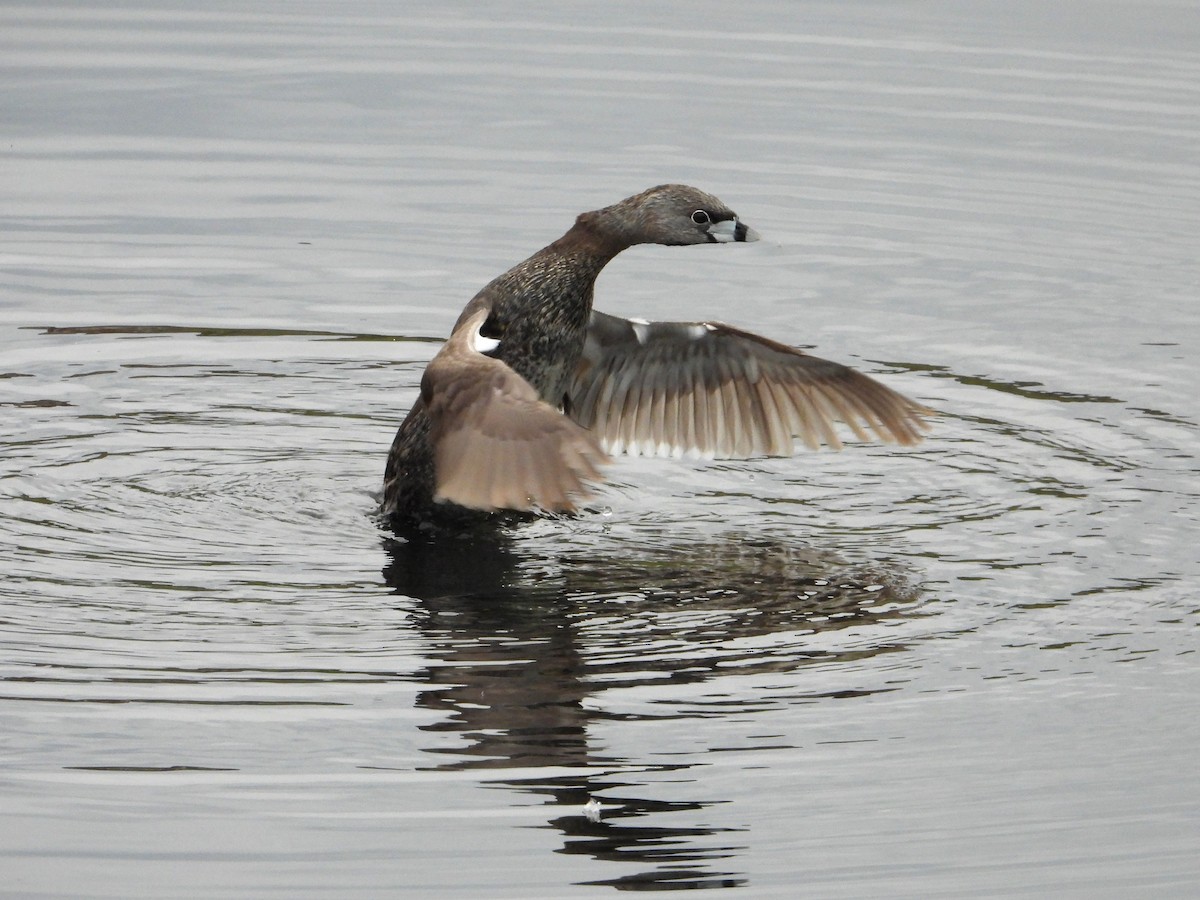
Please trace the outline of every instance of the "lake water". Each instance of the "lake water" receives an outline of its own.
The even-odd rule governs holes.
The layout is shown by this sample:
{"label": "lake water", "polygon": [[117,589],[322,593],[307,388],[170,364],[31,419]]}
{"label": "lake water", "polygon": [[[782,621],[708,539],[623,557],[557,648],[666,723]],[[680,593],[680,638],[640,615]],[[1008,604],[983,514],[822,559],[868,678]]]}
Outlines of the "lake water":
{"label": "lake water", "polygon": [[[7,4],[0,12],[0,889],[2,897],[608,897],[616,890],[730,888],[753,897],[1195,897],[1200,888],[1199,598],[1200,11],[1194,3],[939,3],[275,4],[252,2]],[[576,215],[666,180],[691,183],[717,194],[765,237],[754,245],[629,250],[600,277],[597,305],[613,314],[725,320],[860,367],[941,412],[926,443],[743,462],[619,461],[587,514],[429,546],[390,542],[371,517],[390,440],[459,309],[488,280],[562,233]]]}

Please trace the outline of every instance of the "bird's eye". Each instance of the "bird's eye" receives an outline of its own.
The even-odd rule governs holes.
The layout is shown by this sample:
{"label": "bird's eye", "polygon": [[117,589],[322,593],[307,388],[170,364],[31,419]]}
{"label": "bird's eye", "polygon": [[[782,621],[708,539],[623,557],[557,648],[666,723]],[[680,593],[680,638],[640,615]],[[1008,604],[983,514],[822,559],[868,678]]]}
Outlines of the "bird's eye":
{"label": "bird's eye", "polygon": [[697,210],[691,214],[691,221],[698,225],[705,225],[710,224],[711,218],[707,212],[701,209],[702,210]]}

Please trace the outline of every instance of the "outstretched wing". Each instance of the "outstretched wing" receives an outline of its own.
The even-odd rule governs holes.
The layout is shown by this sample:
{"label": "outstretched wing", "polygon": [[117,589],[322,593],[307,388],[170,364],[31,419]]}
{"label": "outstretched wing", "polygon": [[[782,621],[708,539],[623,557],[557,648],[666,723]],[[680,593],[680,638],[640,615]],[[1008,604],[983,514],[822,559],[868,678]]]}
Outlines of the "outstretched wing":
{"label": "outstretched wing", "polygon": [[834,424],[843,422],[857,438],[912,444],[921,440],[928,409],[849,367],[815,357],[785,345],[720,323],[641,322],[593,312],[583,355],[567,393],[568,415],[597,435],[606,449],[635,455],[745,458],[760,455],[791,456],[796,437],[814,450],[823,443],[837,450],[843,445]]}
{"label": "outstretched wing", "polygon": [[540,509],[569,512],[575,509],[575,499],[589,494],[588,483],[602,479],[598,467],[609,460],[592,434],[541,400],[532,386],[505,364],[479,351],[488,342],[478,334],[487,313],[485,309],[461,324],[451,339],[428,366],[422,380],[422,394],[430,419],[435,471],[435,498],[478,509]]}

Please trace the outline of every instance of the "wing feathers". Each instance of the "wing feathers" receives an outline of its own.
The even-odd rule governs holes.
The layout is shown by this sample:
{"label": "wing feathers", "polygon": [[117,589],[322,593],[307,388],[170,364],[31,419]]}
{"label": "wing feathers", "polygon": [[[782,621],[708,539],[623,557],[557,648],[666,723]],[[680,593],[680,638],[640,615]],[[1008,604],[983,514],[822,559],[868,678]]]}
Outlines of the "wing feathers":
{"label": "wing feathers", "polygon": [[835,426],[840,422],[859,440],[877,439],[909,445],[920,441],[930,411],[862,373],[726,325],[706,323],[637,323],[594,312],[583,357],[570,388],[571,415],[613,452],[665,456],[748,457],[758,455],[791,455],[796,438],[812,449],[824,444],[837,450],[843,444]]}
{"label": "wing feathers", "polygon": [[600,467],[608,460],[594,435],[537,397],[536,390],[505,363],[475,351],[473,341],[488,312],[482,310],[460,325],[426,370],[422,383],[422,394],[430,419],[430,439],[434,454],[435,498],[486,511],[498,509],[573,511],[576,498],[588,496],[590,483],[601,479]]}

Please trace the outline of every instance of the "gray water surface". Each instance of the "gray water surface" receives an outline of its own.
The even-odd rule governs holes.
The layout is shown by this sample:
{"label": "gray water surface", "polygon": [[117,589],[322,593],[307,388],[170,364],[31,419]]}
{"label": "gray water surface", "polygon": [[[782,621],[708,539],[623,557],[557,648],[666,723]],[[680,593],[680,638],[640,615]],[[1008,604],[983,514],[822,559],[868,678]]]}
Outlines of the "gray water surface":
{"label": "gray water surface", "polygon": [[[623,889],[732,888],[752,897],[1194,897],[1200,889],[1198,620],[1200,261],[1200,11],[1193,3],[701,3],[646,4],[138,3],[5,5],[0,18],[0,897],[592,897]],[[600,277],[598,307],[658,319],[718,318],[857,366],[940,411],[929,439],[916,449],[861,445],[782,460],[704,463],[621,459],[586,514],[433,545],[390,540],[371,517],[390,440],[458,311],[482,284],[564,232],[575,215],[668,180],[712,190],[765,236],[753,246],[631,249]]]}

